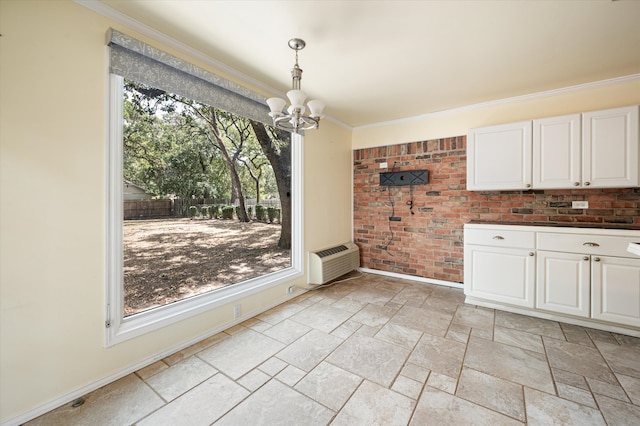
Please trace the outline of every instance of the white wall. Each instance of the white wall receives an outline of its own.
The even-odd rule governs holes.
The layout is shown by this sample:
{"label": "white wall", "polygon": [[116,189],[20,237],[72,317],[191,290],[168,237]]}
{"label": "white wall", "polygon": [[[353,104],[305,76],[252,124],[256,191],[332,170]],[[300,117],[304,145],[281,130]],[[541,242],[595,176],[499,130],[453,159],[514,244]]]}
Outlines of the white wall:
{"label": "white wall", "polygon": [[[0,421],[7,421],[122,371],[154,356],[223,326],[233,320],[233,308],[226,306],[109,348],[104,349],[105,283],[105,167],[107,111],[107,51],[104,35],[110,26],[147,41],[144,37],[68,0],[31,1],[27,0],[0,0],[1,53],[0,62],[0,293]],[[328,122],[305,141],[304,179],[305,205],[305,248],[313,248],[351,239],[350,133]],[[287,283],[240,301],[245,312],[257,311],[284,299]]]}

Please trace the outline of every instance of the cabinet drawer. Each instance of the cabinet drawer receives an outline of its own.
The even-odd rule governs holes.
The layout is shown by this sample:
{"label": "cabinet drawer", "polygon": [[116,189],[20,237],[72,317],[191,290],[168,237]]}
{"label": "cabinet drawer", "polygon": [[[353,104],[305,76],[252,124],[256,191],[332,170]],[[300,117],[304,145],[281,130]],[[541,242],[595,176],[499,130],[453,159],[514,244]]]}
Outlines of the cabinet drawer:
{"label": "cabinet drawer", "polygon": [[640,238],[636,237],[613,236],[586,234],[563,234],[539,232],[537,235],[537,246],[538,250],[543,250],[561,252],[579,253],[620,257],[632,257],[627,250],[629,243],[634,242],[638,242]]}
{"label": "cabinet drawer", "polygon": [[535,232],[519,231],[499,229],[467,229],[464,233],[464,243],[469,244],[499,247],[506,247],[530,249],[535,249]]}

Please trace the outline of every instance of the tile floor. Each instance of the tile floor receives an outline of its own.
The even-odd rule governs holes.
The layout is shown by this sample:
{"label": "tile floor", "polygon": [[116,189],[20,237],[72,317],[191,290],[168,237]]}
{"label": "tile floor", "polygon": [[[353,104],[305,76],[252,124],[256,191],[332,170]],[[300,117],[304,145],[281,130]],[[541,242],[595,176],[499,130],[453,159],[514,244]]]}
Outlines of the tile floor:
{"label": "tile floor", "polygon": [[462,290],[367,274],[361,278],[312,291],[87,395],[85,404],[78,408],[62,407],[33,420],[29,425],[298,425],[543,425],[640,425],[640,339],[467,305]]}

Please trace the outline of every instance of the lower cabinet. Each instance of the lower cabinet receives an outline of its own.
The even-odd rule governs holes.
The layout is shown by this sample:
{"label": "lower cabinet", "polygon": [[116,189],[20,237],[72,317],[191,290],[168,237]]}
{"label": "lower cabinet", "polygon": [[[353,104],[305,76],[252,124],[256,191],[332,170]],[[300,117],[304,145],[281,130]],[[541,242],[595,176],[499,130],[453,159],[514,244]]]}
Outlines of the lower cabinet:
{"label": "lower cabinet", "polygon": [[536,308],[572,315],[588,318],[590,314],[590,257],[585,255],[543,251],[537,251]]}
{"label": "lower cabinet", "polygon": [[530,308],[534,308],[535,260],[534,253],[530,250],[471,245],[465,247],[465,276],[473,278],[465,288],[465,293],[471,296],[489,299],[508,304]]}
{"label": "lower cabinet", "polygon": [[629,244],[635,241],[640,242],[640,231],[504,225],[488,225],[473,224],[465,225],[464,242],[464,286],[467,302],[490,307],[511,306],[519,312],[560,320],[571,317],[587,326],[612,330],[633,330],[632,335],[640,336],[640,259],[626,251]]}
{"label": "lower cabinet", "polygon": [[640,328],[640,259],[633,259],[601,256],[592,258],[592,318],[600,320],[631,325]]}

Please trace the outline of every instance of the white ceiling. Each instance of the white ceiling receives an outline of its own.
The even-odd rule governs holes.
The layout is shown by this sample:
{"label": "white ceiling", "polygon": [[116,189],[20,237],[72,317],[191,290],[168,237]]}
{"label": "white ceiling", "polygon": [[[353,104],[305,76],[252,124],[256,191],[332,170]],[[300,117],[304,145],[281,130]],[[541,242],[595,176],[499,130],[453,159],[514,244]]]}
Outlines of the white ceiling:
{"label": "white ceiling", "polygon": [[291,37],[303,38],[308,45],[300,54],[299,62],[304,71],[301,87],[312,97],[324,100],[327,105],[326,114],[353,127],[416,116],[469,105],[640,73],[640,0],[532,0],[329,1],[99,0],[104,4],[265,84],[280,95],[290,88],[290,72],[295,54],[286,44]]}

